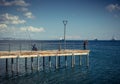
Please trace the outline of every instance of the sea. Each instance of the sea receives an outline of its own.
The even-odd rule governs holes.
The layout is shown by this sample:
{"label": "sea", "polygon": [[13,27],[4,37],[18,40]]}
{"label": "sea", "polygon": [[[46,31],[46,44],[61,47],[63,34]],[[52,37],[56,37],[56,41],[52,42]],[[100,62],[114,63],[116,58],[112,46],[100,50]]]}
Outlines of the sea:
{"label": "sea", "polygon": [[[33,58],[33,65],[34,67],[32,71],[31,68],[31,58],[28,58],[27,61],[27,69],[25,69],[25,60],[24,58],[20,58],[19,63],[19,73],[17,73],[16,66],[16,59],[14,59],[14,70],[12,73],[11,66],[11,59],[8,59],[8,71],[6,71],[6,59],[0,59],[0,84],[120,84],[120,41],[114,40],[116,41],[104,40],[96,40],[98,41],[92,40],[88,40],[87,49],[90,50],[89,59],[89,67],[86,66],[86,57],[84,56],[82,56],[82,64],[80,67],[79,62],[79,56],[76,56],[75,59],[75,66],[73,67],[71,67],[71,57],[70,55],[67,59],[68,65],[69,66],[65,67],[65,57],[63,56],[60,57],[60,66],[57,70],[55,67],[55,57],[53,57],[51,58],[52,66],[50,69],[49,66],[48,57],[45,57],[45,67],[43,67],[43,59],[44,58],[40,57],[40,69],[38,72],[37,67],[37,58]],[[23,52],[21,51],[27,50],[31,51],[32,45],[34,45],[35,44],[38,50],[54,50],[59,49],[57,50],[64,49],[83,49],[83,41],[81,40],[70,40],[64,41],[60,40],[0,40],[0,52],[5,51],[9,52],[14,51],[18,51]]]}

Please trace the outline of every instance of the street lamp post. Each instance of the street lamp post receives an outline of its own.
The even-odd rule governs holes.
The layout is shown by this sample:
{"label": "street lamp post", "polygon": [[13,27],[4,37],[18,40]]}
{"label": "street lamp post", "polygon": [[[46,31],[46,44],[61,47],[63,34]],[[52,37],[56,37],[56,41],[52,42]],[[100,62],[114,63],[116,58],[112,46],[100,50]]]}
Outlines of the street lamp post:
{"label": "street lamp post", "polygon": [[[63,20],[64,28],[64,52],[66,48],[66,26],[68,21],[67,20]],[[65,56],[65,65],[67,68],[67,56]]]}
{"label": "street lamp post", "polygon": [[66,48],[66,26],[68,21],[67,20],[63,20],[64,28],[64,51]]}

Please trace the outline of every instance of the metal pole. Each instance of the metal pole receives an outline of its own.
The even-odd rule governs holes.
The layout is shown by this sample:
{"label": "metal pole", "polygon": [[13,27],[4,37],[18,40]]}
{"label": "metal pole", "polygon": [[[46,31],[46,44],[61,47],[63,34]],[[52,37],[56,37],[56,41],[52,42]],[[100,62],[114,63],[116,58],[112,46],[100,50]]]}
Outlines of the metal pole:
{"label": "metal pole", "polygon": [[11,47],[9,43],[9,56],[10,54],[10,53],[11,49],[10,51]]}
{"label": "metal pole", "polygon": [[64,51],[66,48],[66,24],[64,24]]}
{"label": "metal pole", "polygon": [[20,55],[21,53],[21,49],[22,47],[21,42],[19,46],[20,46]]}
{"label": "metal pole", "polygon": [[[67,20],[63,20],[64,28],[64,52],[66,49],[66,26],[68,21]],[[65,65],[67,68],[67,56],[65,56]]]}
{"label": "metal pole", "polygon": [[[60,37],[59,48],[59,54],[61,50],[62,45],[61,47],[61,39]],[[60,68],[60,56],[58,56],[58,65]]]}
{"label": "metal pole", "polygon": [[64,28],[64,51],[66,48],[66,26],[68,21],[67,20],[63,20]]}

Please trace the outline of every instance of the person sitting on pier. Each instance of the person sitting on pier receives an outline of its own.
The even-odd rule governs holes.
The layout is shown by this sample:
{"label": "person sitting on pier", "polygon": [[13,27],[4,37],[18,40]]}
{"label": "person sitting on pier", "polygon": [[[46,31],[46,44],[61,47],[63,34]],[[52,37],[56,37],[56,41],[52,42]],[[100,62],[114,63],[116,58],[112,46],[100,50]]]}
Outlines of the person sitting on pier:
{"label": "person sitting on pier", "polygon": [[32,47],[33,52],[34,51],[37,51],[37,48],[35,43]]}

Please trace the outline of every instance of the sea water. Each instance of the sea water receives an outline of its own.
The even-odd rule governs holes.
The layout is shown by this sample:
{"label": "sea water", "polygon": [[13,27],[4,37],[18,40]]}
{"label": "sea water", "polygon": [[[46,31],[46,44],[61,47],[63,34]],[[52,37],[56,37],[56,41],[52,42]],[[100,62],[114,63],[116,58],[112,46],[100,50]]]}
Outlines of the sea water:
{"label": "sea water", "polygon": [[[25,69],[25,59],[22,58],[18,61],[20,61],[20,66],[19,75],[17,75],[16,71],[16,67],[15,68],[14,66],[15,70],[12,74],[11,69],[11,59],[8,59],[8,73],[6,73],[5,64],[5,59],[0,59],[0,84],[120,84],[120,41],[88,41],[88,47],[87,47],[90,51],[89,62],[90,60],[90,66],[88,67],[86,67],[85,58],[83,55],[82,60],[82,66],[79,66],[79,56],[76,56],[76,63],[74,67],[72,69],[71,64],[71,57],[69,56],[67,62],[68,60],[68,66],[69,67],[65,68],[65,61],[64,56],[59,59],[61,59],[60,63],[61,65],[59,69],[55,69],[55,57],[52,57],[52,66],[53,67],[49,68],[48,59],[48,57],[45,58],[45,68],[42,67],[42,63],[43,61],[41,57],[40,60],[40,69],[41,70],[37,71],[37,58],[34,58],[34,68],[32,72],[31,67],[31,60],[32,59],[28,58],[27,68],[27,72]],[[0,41],[0,51],[20,50],[30,50],[31,48],[31,44],[35,43],[36,44],[37,44],[38,49],[42,50],[51,49],[58,49],[59,47],[57,44],[63,43],[59,41]],[[77,49],[83,49],[82,47],[83,41],[77,41],[67,41],[66,44],[68,43],[73,45],[66,46],[66,48]],[[14,59],[14,64],[16,65],[16,59]],[[60,45],[63,46],[60,48],[64,48],[64,45]],[[78,46],[79,43],[82,46]],[[22,45],[20,49],[20,44]],[[11,47],[9,46],[10,44],[11,46]]]}

